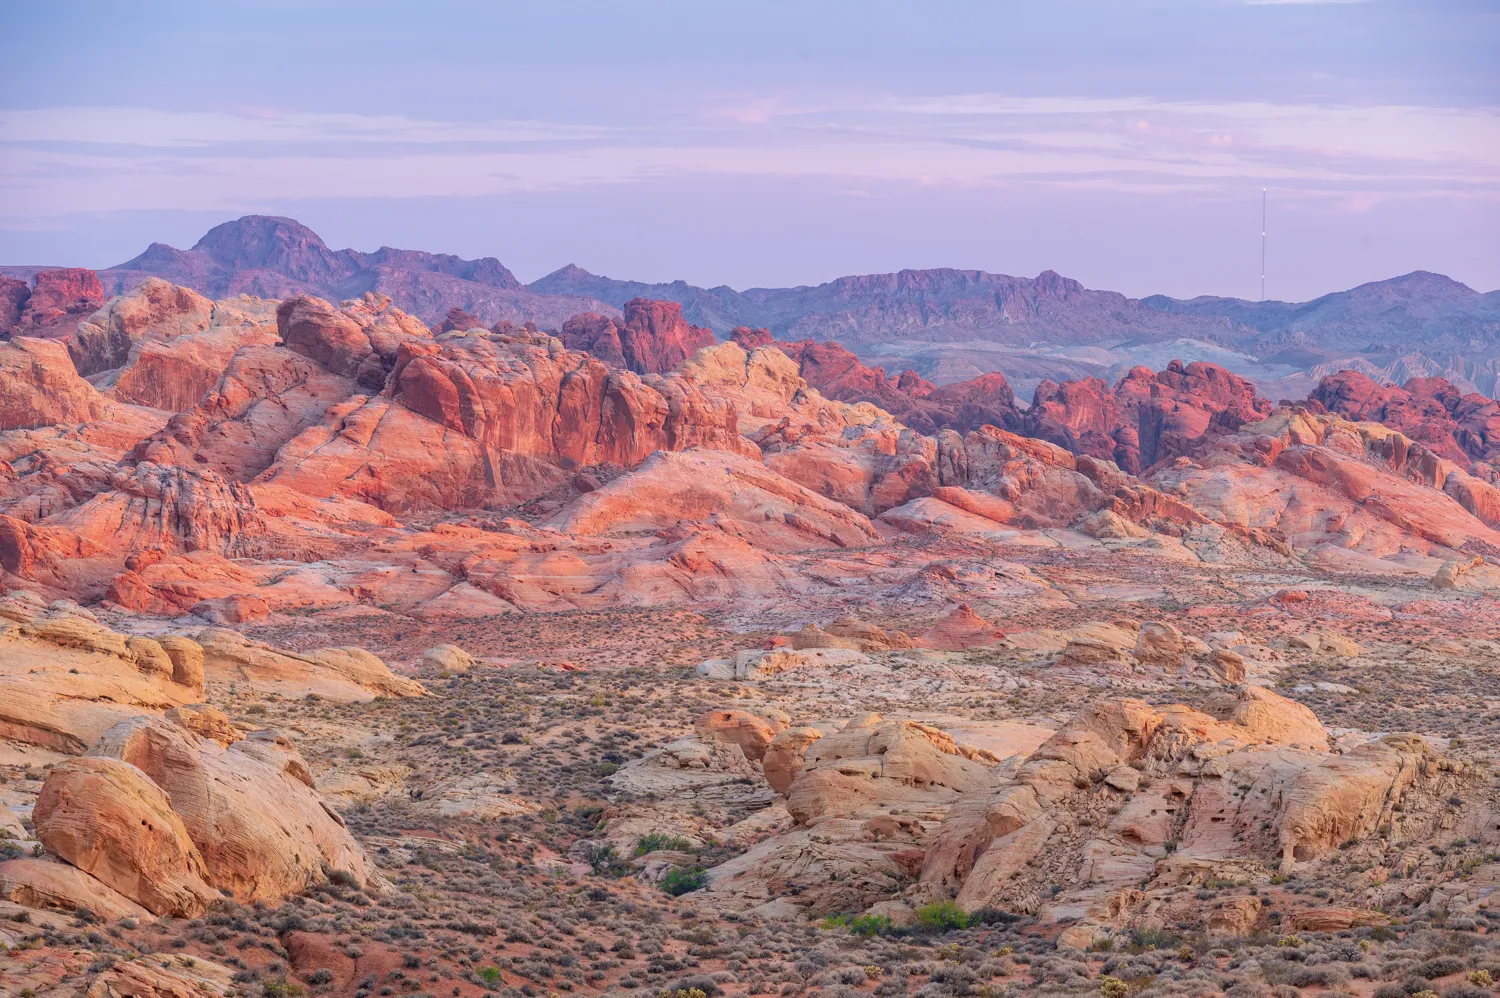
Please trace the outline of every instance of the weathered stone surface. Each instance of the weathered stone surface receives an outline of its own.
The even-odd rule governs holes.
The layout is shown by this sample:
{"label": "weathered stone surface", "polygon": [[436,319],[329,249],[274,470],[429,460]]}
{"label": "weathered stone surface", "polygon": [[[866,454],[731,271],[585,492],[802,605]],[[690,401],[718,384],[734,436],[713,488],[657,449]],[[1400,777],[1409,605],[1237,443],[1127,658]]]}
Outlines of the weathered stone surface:
{"label": "weathered stone surface", "polygon": [[161,789],[135,766],[117,759],[84,757],[53,768],[48,774],[34,812],[37,836],[50,852],[137,902],[154,914],[193,917],[218,897],[206,882],[206,868],[182,821]]}
{"label": "weathered stone surface", "polygon": [[259,731],[226,747],[162,719],[137,718],[110,729],[88,753],[92,757],[120,760],[137,768],[164,792],[202,858],[206,881],[216,888],[231,890],[237,898],[273,900],[324,880],[336,871],[362,886],[376,881],[375,870],[338,817],[316,795],[308,768],[288,739],[274,731]]}

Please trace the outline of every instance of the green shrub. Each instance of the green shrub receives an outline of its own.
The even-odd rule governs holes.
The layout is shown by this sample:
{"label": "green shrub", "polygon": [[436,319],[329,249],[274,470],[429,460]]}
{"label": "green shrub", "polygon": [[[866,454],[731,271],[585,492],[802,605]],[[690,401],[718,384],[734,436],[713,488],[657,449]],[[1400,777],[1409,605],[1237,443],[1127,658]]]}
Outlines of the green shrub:
{"label": "green shrub", "polygon": [[1098,990],[1102,998],[1125,998],[1129,993],[1129,987],[1126,982],[1116,977],[1104,974],[1099,980]]}
{"label": "green shrub", "polygon": [[624,865],[614,846],[606,843],[590,843],[585,850],[585,858],[594,873],[600,875],[618,875],[624,871]]}
{"label": "green shrub", "polygon": [[923,906],[916,909],[916,924],[919,929],[934,932],[943,932],[965,928],[969,925],[970,917],[955,901],[945,900]]}
{"label": "green shrub", "polygon": [[693,847],[688,840],[679,836],[673,836],[658,832],[652,832],[640,837],[637,844],[635,855],[640,856],[653,852],[666,850],[677,851],[690,851]]}
{"label": "green shrub", "polygon": [[492,966],[485,966],[478,971],[479,977],[487,984],[492,986],[497,985],[502,981],[502,974],[498,967]]}
{"label": "green shrub", "polygon": [[673,867],[662,879],[660,883],[662,890],[673,896],[680,896],[705,887],[708,881],[707,871],[702,867],[687,868]]}
{"label": "green shrub", "polygon": [[262,998],[300,998],[307,993],[303,986],[294,982],[288,981],[284,978],[278,978],[262,981]]}
{"label": "green shrub", "polygon": [[895,924],[888,916],[871,914],[854,916],[841,915],[825,918],[821,923],[821,928],[828,929],[843,927],[848,928],[853,934],[863,936],[888,935],[894,930]]}

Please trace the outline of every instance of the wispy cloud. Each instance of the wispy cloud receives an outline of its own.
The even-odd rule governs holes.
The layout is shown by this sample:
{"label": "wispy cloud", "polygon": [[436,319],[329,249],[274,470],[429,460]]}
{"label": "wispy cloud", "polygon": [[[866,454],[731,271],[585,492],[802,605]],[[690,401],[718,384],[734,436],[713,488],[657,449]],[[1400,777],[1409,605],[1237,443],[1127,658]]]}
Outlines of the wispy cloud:
{"label": "wispy cloud", "polygon": [[856,192],[868,181],[962,188],[1033,184],[1138,192],[1221,192],[1266,184],[1353,204],[1440,191],[1500,199],[1500,115],[1494,110],[1391,106],[1365,107],[954,94],[937,96],[823,95],[813,101],[782,95],[721,95],[690,103],[628,128],[539,121],[442,121],[391,115],[333,114],[254,109],[180,113],[150,108],[61,108],[0,111],[0,224],[17,225],[76,212],[133,209],[240,210],[275,200],[482,195],[626,183],[655,178],[706,174],[829,178]]}
{"label": "wispy cloud", "polygon": [[458,122],[414,119],[407,116],[308,112],[261,108],[206,112],[169,111],[150,108],[61,107],[53,108],[0,110],[0,142],[66,144],[174,149],[206,148],[228,143],[269,145],[303,143],[412,144],[541,142],[595,138],[607,132],[601,128],[530,121]]}

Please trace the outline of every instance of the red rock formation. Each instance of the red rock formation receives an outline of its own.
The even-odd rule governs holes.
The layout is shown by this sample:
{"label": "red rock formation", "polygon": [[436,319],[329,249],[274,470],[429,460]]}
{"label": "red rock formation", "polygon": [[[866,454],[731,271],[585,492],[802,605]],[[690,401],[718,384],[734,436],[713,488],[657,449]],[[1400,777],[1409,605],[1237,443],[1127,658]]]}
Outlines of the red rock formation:
{"label": "red rock formation", "polygon": [[66,336],[72,333],[77,322],[93,313],[104,303],[105,295],[97,273],[79,267],[38,272],[35,276],[32,288],[17,325],[16,334],[34,336]]}
{"label": "red rock formation", "polygon": [[85,377],[124,366],[135,343],[146,340],[164,341],[205,330],[210,326],[214,308],[213,302],[193,291],[156,278],[150,278],[127,294],[114,299],[79,325],[69,344],[69,352],[79,373]]}
{"label": "red rock formation", "polygon": [[474,315],[460,307],[455,305],[447,313],[440,327],[439,332],[462,331],[472,328],[482,328],[484,324]]}
{"label": "red rock formation", "polygon": [[65,346],[59,342],[22,336],[0,344],[0,430],[48,426],[63,423],[81,423],[100,417],[108,406],[104,397],[87,382],[78,376]]}
{"label": "red rock formation", "polygon": [[338,310],[324,300],[303,295],[285,301],[277,308],[277,329],[287,347],[310,358],[335,374],[354,379],[361,387],[377,392],[384,384],[387,373],[395,366],[399,345],[414,340],[431,340],[430,332],[419,322],[397,309],[390,307],[390,299],[368,293],[362,302],[348,303]]}
{"label": "red rock formation", "polygon": [[1272,410],[1271,402],[1256,397],[1254,384],[1216,365],[1196,361],[1188,365],[1173,360],[1164,371],[1155,374],[1145,367],[1135,367],[1111,391],[1103,380],[1092,378],[1058,384],[1046,380],[1037,387],[1031,409],[1027,411],[1022,432],[1059,444],[1074,453],[1112,461],[1134,475],[1155,462],[1180,454],[1188,443],[1215,431],[1233,431],[1243,424],[1265,418]]}
{"label": "red rock formation", "polygon": [[[327,408],[348,398],[358,390],[353,380],[333,374],[292,350],[270,346],[246,346],[236,352],[215,387],[192,410],[173,417],[163,430],[137,444],[128,459],[214,470],[235,481],[248,481],[271,465],[281,447],[300,432],[320,422]],[[148,361],[144,354],[137,361],[137,367]]]}
{"label": "red rock formation", "polygon": [[1352,420],[1380,422],[1429,447],[1442,456],[1466,467],[1473,461],[1488,460],[1500,454],[1500,402],[1473,393],[1465,395],[1443,378],[1412,378],[1401,389],[1393,385],[1381,386],[1360,372],[1345,370],[1324,378],[1308,397],[1331,412]]}
{"label": "red rock formation", "polygon": [[628,372],[612,370],[586,355],[550,351],[545,338],[475,337],[406,345],[392,374],[391,395],[408,409],[498,451],[528,455],[574,467],[610,462],[630,468],[656,450],[707,444],[737,451],[749,446],[740,439],[736,415],[730,405],[710,400],[689,383],[667,378],[643,380]]}
{"label": "red rock formation", "polygon": [[718,342],[711,329],[692,326],[682,319],[681,304],[637,298],[625,303],[623,320],[615,320],[596,313],[584,313],[570,318],[563,326],[559,336],[570,349],[583,350],[613,366],[624,367],[641,374],[664,373],[675,368],[699,349]]}
{"label": "red rock formation", "polygon": [[937,621],[917,639],[920,646],[942,650],[962,650],[972,647],[990,645],[1004,638],[1006,634],[985,620],[967,604],[961,604]]}
{"label": "red rock formation", "polygon": [[615,320],[597,313],[589,312],[571,317],[564,324],[558,336],[569,349],[584,351],[613,367],[626,367],[621,338],[621,325]]}
{"label": "red rock formation", "polygon": [[[800,376],[827,397],[850,403],[869,402],[878,406],[917,431],[931,435],[944,427],[964,434],[985,424],[1014,429],[1020,418],[1010,386],[1004,376],[997,372],[938,388],[908,369],[893,381],[881,367],[872,368],[862,363],[856,355],[835,342],[803,342],[774,344],[798,363]],[[756,340],[755,331],[747,330],[747,335]]]}
{"label": "red rock formation", "polygon": [[7,338],[20,319],[26,303],[32,294],[28,282],[19,279],[0,276],[0,339]]}
{"label": "red rock formation", "polygon": [[753,328],[746,326],[738,326],[731,330],[729,339],[736,343],[748,352],[760,347],[773,345],[774,339],[768,328]]}
{"label": "red rock formation", "polygon": [[710,328],[692,326],[683,320],[681,305],[675,302],[650,300],[637,298],[625,303],[621,344],[627,366],[639,373],[663,373],[673,369],[702,347],[713,345],[717,340]]}

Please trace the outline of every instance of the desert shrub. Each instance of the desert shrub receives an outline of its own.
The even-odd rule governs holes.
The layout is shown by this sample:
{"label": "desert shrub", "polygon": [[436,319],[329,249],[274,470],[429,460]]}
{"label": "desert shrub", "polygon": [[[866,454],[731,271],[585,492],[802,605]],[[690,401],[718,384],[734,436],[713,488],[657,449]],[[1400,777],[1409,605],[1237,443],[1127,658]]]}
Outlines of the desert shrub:
{"label": "desert shrub", "polygon": [[871,914],[863,915],[838,915],[823,919],[820,924],[823,929],[830,929],[842,927],[847,928],[854,934],[862,936],[889,935],[895,927],[894,923],[888,916]]}
{"label": "desert shrub", "polygon": [[614,846],[606,843],[590,843],[585,848],[585,859],[594,873],[600,875],[618,874],[623,871],[623,863]]}
{"label": "desert shrub", "polygon": [[930,932],[943,932],[966,928],[970,923],[970,916],[955,902],[948,899],[922,906],[916,909],[916,924],[919,929]]}
{"label": "desert shrub", "polygon": [[1267,998],[1271,993],[1270,987],[1258,981],[1244,980],[1235,983],[1225,990],[1225,998]]}
{"label": "desert shrub", "polygon": [[1421,976],[1428,978],[1433,978],[1445,976],[1458,972],[1463,969],[1463,963],[1456,957],[1449,955],[1441,955],[1419,965],[1416,972]]}
{"label": "desert shrub", "polygon": [[1444,989],[1442,993],[1442,998],[1493,998],[1493,993],[1489,990],[1466,983],[1459,983]]}
{"label": "desert shrub", "polygon": [[680,896],[700,889],[708,883],[707,871],[702,867],[693,866],[688,868],[674,867],[665,874],[659,885],[663,891],[673,896]]}
{"label": "desert shrub", "polygon": [[723,989],[710,977],[706,975],[694,975],[673,982],[667,985],[661,994],[676,998],[713,998],[723,994]]}
{"label": "desert shrub", "polygon": [[1100,977],[1098,990],[1102,998],[1127,998],[1130,989],[1124,980],[1108,975]]}
{"label": "desert shrub", "polygon": [[498,967],[492,966],[485,966],[477,971],[480,978],[488,985],[493,986],[499,984],[502,979],[502,974]]}
{"label": "desert shrub", "polygon": [[306,994],[306,990],[299,984],[289,981],[284,978],[279,977],[263,981],[261,991],[263,998],[298,998]]}
{"label": "desert shrub", "polygon": [[306,979],[309,984],[316,986],[324,985],[332,982],[334,976],[331,970],[324,968],[320,968],[307,975]]}
{"label": "desert shrub", "polygon": [[1179,942],[1179,937],[1160,928],[1151,927],[1131,931],[1131,949],[1137,952],[1152,950],[1166,950],[1174,948]]}
{"label": "desert shrub", "polygon": [[688,840],[679,836],[673,836],[657,832],[653,832],[642,836],[638,840],[635,852],[635,856],[642,856],[652,852],[665,850],[678,851],[690,851],[693,847]]}

